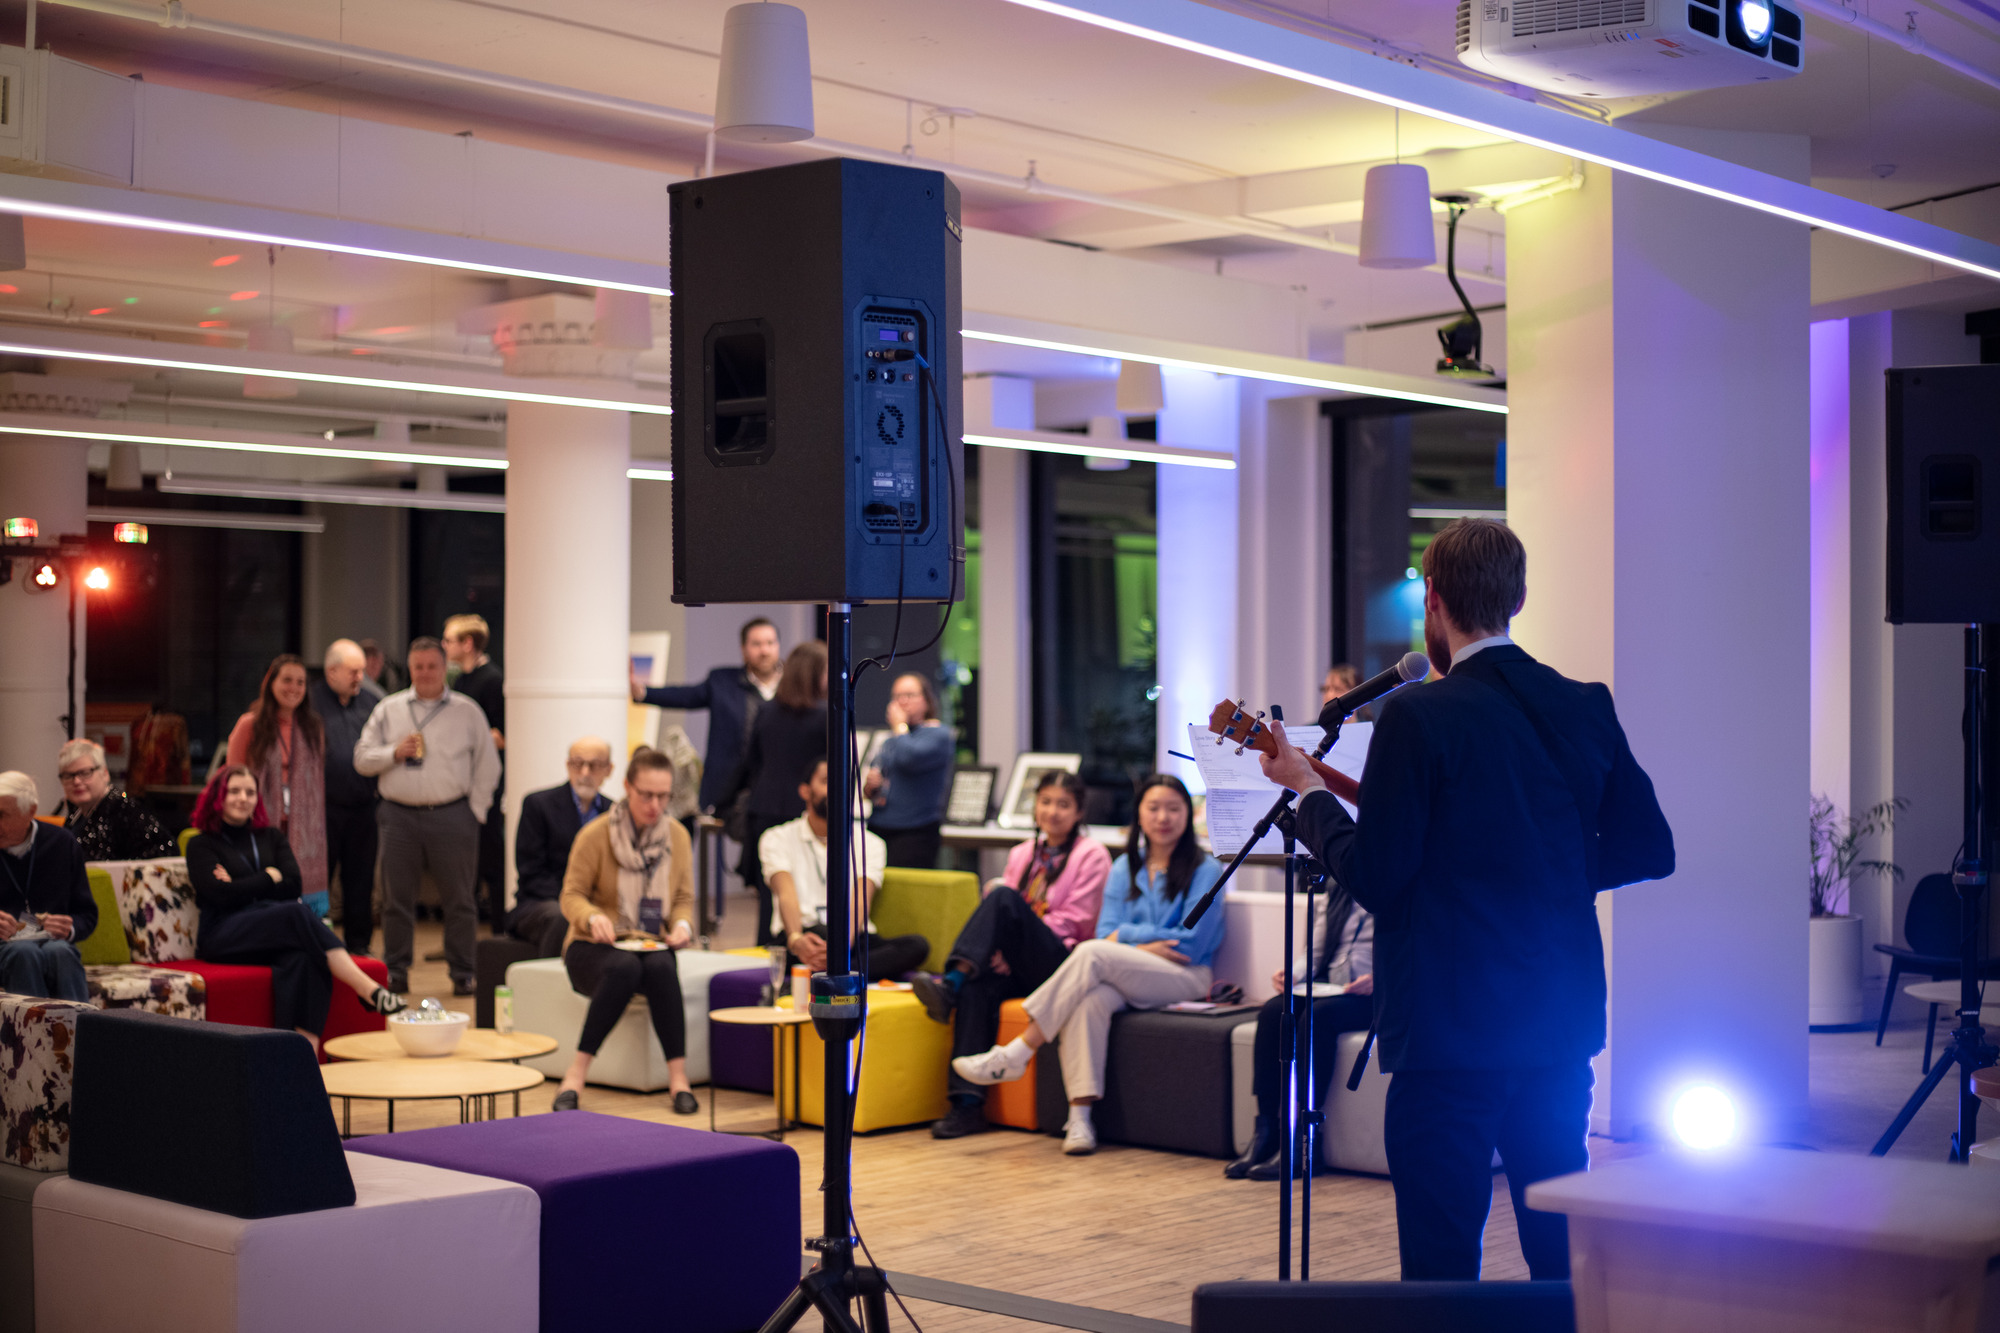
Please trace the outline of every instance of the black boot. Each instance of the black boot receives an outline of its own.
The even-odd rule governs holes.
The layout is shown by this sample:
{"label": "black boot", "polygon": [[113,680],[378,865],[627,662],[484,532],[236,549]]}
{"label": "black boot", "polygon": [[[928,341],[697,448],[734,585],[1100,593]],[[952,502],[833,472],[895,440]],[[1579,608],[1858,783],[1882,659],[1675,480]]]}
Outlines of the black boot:
{"label": "black boot", "polygon": [[[1255,1181],[1280,1181],[1283,1177],[1283,1163],[1276,1146],[1274,1137],[1274,1146],[1270,1155],[1250,1168],[1245,1177]],[[1310,1169],[1310,1165],[1299,1150],[1295,1148],[1293,1166],[1293,1179],[1303,1178]]]}
{"label": "black boot", "polygon": [[1267,1115],[1258,1114],[1255,1119],[1251,1142],[1241,1155],[1225,1167],[1225,1177],[1231,1179],[1243,1179],[1268,1158],[1274,1160],[1278,1152],[1278,1128]]}

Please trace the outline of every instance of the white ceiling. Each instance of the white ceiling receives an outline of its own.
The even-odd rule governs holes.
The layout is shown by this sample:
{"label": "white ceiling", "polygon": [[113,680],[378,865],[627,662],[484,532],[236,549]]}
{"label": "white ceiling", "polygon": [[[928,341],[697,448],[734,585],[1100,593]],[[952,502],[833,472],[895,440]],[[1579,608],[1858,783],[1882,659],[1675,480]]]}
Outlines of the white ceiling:
{"label": "white ceiling", "polygon": [[[894,151],[909,142],[919,155],[993,171],[1111,194],[1480,146],[1489,136],[993,0],[798,0],[810,17],[819,134]],[[704,113],[712,111],[723,0],[187,0],[195,14]],[[58,54],[151,81],[691,174],[701,159],[700,131],[189,30],[176,30],[43,3],[39,34]],[[1885,205],[2000,181],[2000,93],[1809,15],[1806,72],[1792,81],[1613,106],[1621,119],[1808,134],[1817,186]],[[1,276],[0,318],[47,316],[168,329],[224,320],[234,329],[269,316],[273,275],[262,252],[210,241],[69,223],[29,222],[30,273]],[[303,337],[349,336],[379,349],[481,356],[487,351],[451,329],[457,311],[511,293],[504,283],[412,265],[287,250],[276,266],[276,314]],[[1349,257],[1237,235],[1122,252],[1306,292],[1315,355],[1336,355],[1345,328],[1448,311],[1455,303],[1440,274],[1362,271]],[[1404,48],[1450,58],[1454,0],[1210,0],[1219,7],[1321,33],[1328,21],[1373,33]],[[1969,0],[1872,0],[1878,19],[1898,22],[1913,3],[1926,39],[1978,64],[2000,70],[2000,25]],[[973,183],[964,189],[968,223],[1035,236],[1090,208]],[[1473,301],[1504,301],[1497,214],[1472,215],[1461,259]],[[968,368],[1049,375],[1104,375],[1111,363],[986,349],[968,353]],[[788,159],[784,148],[750,151],[723,145],[722,170]],[[19,41],[22,6],[0,3],[0,40]],[[227,393],[227,382],[217,379],[182,392]]]}

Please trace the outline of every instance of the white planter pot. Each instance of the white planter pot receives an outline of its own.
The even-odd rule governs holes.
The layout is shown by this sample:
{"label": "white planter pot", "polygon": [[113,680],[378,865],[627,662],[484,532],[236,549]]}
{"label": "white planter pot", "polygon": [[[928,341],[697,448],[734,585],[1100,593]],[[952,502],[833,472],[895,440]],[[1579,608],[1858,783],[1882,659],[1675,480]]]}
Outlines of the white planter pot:
{"label": "white planter pot", "polygon": [[1863,921],[1855,915],[1809,917],[1809,1024],[1813,1026],[1855,1025],[1864,1021],[1864,1004],[1861,978]]}

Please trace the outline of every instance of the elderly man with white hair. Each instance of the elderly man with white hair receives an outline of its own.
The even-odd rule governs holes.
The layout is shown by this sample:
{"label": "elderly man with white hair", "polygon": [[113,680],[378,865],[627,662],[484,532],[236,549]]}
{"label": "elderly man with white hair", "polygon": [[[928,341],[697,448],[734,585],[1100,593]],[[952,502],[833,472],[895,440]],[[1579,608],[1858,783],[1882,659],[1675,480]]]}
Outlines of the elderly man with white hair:
{"label": "elderly man with white hair", "polygon": [[325,728],[324,793],[328,877],[338,873],[342,887],[342,932],[348,953],[367,956],[373,937],[372,899],[378,851],[377,807],[379,799],[376,781],[357,772],[353,762],[354,747],[381,694],[365,676],[365,652],[355,640],[339,639],[328,645],[323,662],[324,677],[309,688],[308,700]]}
{"label": "elderly man with white hair", "polygon": [[63,744],[56,760],[65,798],[54,812],[80,844],[87,861],[121,861],[177,856],[174,840],[150,813],[123,791],[113,788],[103,747],[93,740],[77,738]]}
{"label": "elderly man with white hair", "polygon": [[76,839],[63,829],[34,819],[40,801],[34,779],[19,771],[0,772],[0,990],[21,994],[87,1002],[88,988],[76,941],[89,935],[97,924],[97,910],[88,885],[84,854]]}

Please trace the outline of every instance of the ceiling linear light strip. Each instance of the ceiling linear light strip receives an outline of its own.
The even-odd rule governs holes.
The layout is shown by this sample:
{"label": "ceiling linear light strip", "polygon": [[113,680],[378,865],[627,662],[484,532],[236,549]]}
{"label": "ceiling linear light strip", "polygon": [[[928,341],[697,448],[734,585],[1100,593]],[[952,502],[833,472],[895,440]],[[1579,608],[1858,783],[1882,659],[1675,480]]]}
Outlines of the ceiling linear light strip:
{"label": "ceiling linear light strip", "polygon": [[235,204],[193,199],[150,191],[0,174],[0,203],[7,212],[48,219],[206,237],[254,245],[276,245],[505,276],[670,296],[664,266],[613,258],[576,255],[509,243]]}
{"label": "ceiling linear light strip", "polygon": [[1237,466],[1235,458],[1226,452],[1131,441],[1123,445],[1095,443],[1086,436],[1055,432],[1031,432],[990,428],[985,431],[963,433],[961,438],[965,443],[979,446],[1088,457],[1099,457],[1233,471]]}
{"label": "ceiling linear light strip", "polygon": [[118,339],[37,331],[38,342],[0,340],[0,353],[228,374],[249,374],[291,380],[502,401],[514,401],[670,416],[671,409],[663,398],[622,397],[572,381],[551,381],[579,391],[570,393],[541,392],[500,386],[493,378],[433,371],[403,375],[386,366],[373,376],[294,368],[301,358],[208,349],[202,356],[128,352]]}
{"label": "ceiling linear light strip", "polygon": [[1294,81],[1397,108],[1598,164],[2000,281],[2000,246],[1688,149],[1345,48],[1189,0],[1007,0],[1013,4]]}
{"label": "ceiling linear light strip", "polygon": [[[54,3],[162,26],[188,28],[451,80],[707,131],[713,129],[713,116],[583,90],[281,32],[201,18],[176,5],[157,9],[113,0],[49,0]],[[1226,216],[1052,184],[1031,173],[1019,176],[868,146],[818,137],[785,146],[812,153],[849,157],[940,171],[957,179],[1175,221],[1351,256],[1358,248],[1322,232],[1302,230],[1250,215]],[[514,270],[400,252],[386,257],[498,272]],[[268,243],[272,238],[249,232],[210,230],[195,233]],[[332,249],[341,247],[299,239],[277,242]],[[278,221],[290,215],[272,213],[270,226],[283,232],[289,224]],[[0,180],[0,196],[12,194],[14,177]],[[593,278],[561,278],[604,286],[621,285]],[[664,286],[626,288],[667,294]],[[122,225],[162,225],[129,220]],[[63,182],[38,182],[42,189]]]}
{"label": "ceiling linear light strip", "polygon": [[410,490],[396,488],[269,482],[222,477],[181,475],[161,478],[156,486],[162,494],[194,495],[372,506],[505,514],[505,496],[461,492]]}
{"label": "ceiling linear light strip", "polygon": [[1012,317],[968,312],[962,336],[968,339],[1160,365],[1292,385],[1314,390],[1355,394],[1501,414],[1508,411],[1503,389],[1435,382],[1419,377],[1279,356],[1173,342],[1169,340],[1048,324]]}
{"label": "ceiling linear light strip", "polygon": [[289,532],[317,535],[325,531],[325,520],[320,518],[267,515],[221,511],[130,508],[92,508],[86,510],[87,523],[113,523],[136,522],[152,527],[184,527]]}

